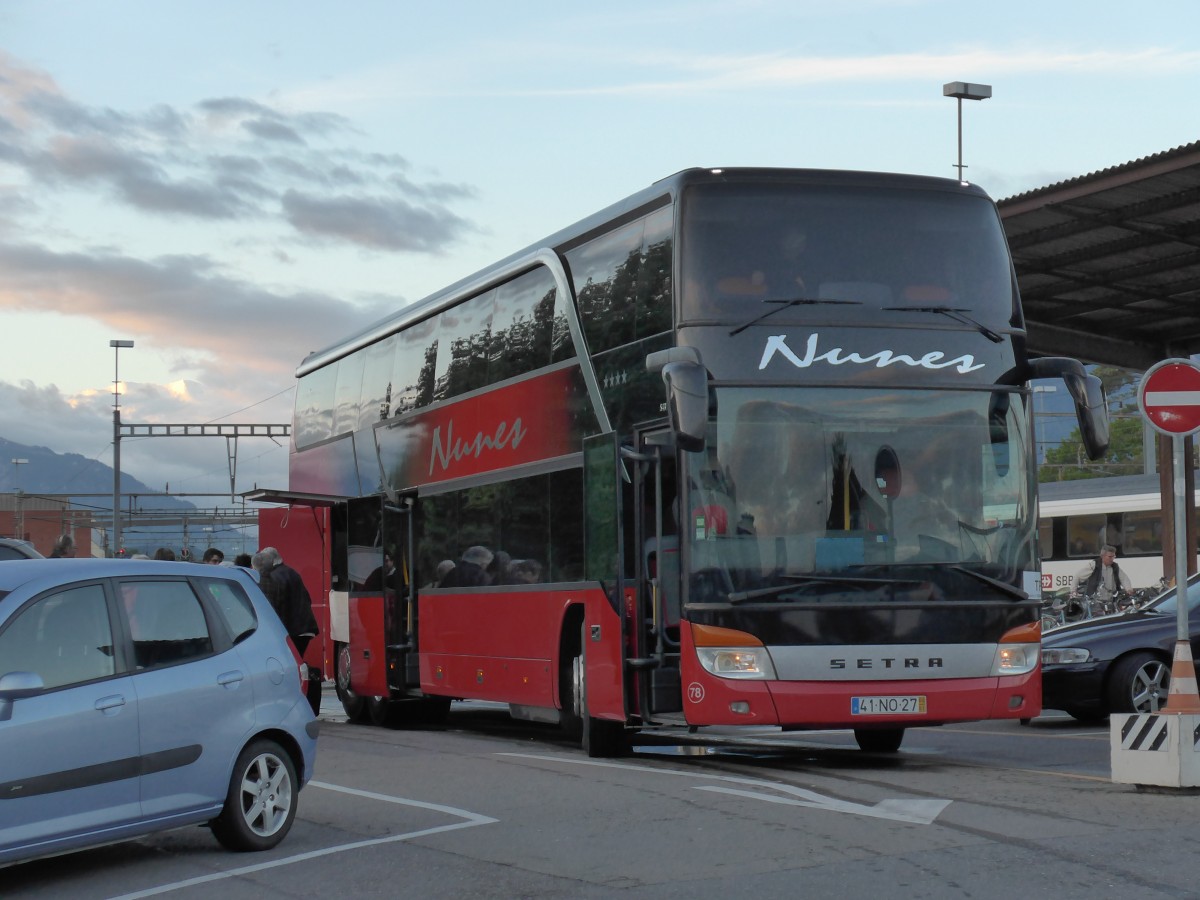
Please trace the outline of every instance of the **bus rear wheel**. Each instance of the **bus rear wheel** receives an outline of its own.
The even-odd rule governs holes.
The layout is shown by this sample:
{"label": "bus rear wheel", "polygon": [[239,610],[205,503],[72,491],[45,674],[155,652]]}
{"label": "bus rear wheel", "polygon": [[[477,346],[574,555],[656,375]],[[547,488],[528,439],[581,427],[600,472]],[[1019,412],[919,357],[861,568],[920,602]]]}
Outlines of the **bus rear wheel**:
{"label": "bus rear wheel", "polygon": [[893,753],[898,751],[903,740],[905,732],[905,728],[889,728],[885,729],[855,729],[854,733],[856,741],[861,750],[868,752],[883,753]]}
{"label": "bus rear wheel", "polygon": [[336,693],[350,722],[357,724],[366,723],[369,713],[366,698],[356,694],[351,687],[350,672],[350,649],[347,643],[338,643],[336,649],[335,682]]}

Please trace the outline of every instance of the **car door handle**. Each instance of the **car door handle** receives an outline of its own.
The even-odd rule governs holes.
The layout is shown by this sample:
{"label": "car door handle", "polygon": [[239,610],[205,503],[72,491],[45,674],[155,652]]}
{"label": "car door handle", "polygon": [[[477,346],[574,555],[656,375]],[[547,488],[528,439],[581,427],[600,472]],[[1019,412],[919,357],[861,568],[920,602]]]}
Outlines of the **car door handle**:
{"label": "car door handle", "polygon": [[220,674],[217,680],[220,685],[227,687],[237,687],[244,679],[244,673],[236,670]]}
{"label": "car door handle", "polygon": [[96,700],[94,706],[98,711],[105,712],[118,709],[126,704],[126,698],[122,695],[109,695]]}

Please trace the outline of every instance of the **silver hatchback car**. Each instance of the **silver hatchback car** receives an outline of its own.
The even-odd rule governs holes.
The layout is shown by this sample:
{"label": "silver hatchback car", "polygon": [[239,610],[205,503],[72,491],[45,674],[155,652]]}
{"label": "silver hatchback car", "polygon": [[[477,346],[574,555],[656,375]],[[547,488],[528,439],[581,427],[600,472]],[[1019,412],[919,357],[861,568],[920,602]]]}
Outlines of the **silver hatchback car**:
{"label": "silver hatchback car", "polygon": [[281,622],[251,577],[240,569],[156,561],[64,559],[0,563],[0,865],[195,823],[207,823],[220,843],[233,850],[264,850],[278,845],[293,825],[300,788],[312,777],[318,724],[303,694],[301,664]]}

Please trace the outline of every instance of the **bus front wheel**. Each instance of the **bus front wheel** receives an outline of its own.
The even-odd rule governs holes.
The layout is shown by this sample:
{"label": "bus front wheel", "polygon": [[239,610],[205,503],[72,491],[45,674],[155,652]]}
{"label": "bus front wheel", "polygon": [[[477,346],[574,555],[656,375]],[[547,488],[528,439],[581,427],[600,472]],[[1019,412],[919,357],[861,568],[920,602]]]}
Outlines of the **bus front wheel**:
{"label": "bus front wheel", "polygon": [[904,737],[905,728],[891,728],[889,729],[856,729],[854,733],[856,741],[861,750],[868,752],[883,753],[893,753],[898,751]]}
{"label": "bus front wheel", "polygon": [[586,657],[587,629],[586,624],[581,627],[579,653],[573,658],[571,668],[572,710],[568,721],[577,725],[582,748],[589,757],[602,758],[621,756],[628,751],[628,742],[623,723],[617,721],[598,719],[590,716],[587,698]]}

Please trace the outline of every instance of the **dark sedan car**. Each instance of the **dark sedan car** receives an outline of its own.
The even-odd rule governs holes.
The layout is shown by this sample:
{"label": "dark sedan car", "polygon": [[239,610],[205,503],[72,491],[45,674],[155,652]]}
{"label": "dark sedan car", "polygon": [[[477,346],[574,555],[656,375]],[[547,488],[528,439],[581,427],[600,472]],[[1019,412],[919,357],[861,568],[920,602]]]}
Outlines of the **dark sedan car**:
{"label": "dark sedan car", "polygon": [[[1042,650],[1043,708],[1062,710],[1083,721],[1099,720],[1114,712],[1156,712],[1166,701],[1178,627],[1176,593],[1173,587],[1139,611],[1087,620],[1051,630],[1043,635]],[[1193,578],[1187,589],[1188,623],[1193,659],[1200,659],[1200,580]]]}

